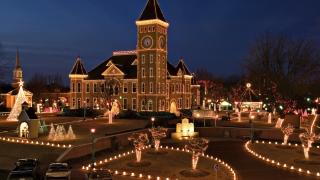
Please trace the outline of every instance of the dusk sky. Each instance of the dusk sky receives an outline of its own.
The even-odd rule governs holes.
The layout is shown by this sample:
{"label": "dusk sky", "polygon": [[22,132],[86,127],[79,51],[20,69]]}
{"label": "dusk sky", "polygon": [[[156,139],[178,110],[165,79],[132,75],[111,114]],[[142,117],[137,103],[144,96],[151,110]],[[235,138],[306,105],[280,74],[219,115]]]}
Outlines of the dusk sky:
{"label": "dusk sky", "polygon": [[[16,48],[20,48],[20,57],[26,81],[36,72],[52,74],[59,72],[66,80],[77,55],[81,56],[87,71],[99,64],[112,55],[113,50],[134,50],[136,45],[136,29],[135,22],[145,5],[146,0],[1,0],[0,7],[0,42],[6,55],[4,60],[9,62],[11,67],[13,67]],[[206,68],[216,75],[223,76],[242,73],[241,64],[254,40],[258,35],[264,32],[285,33],[290,36],[308,38],[320,43],[320,0],[158,0],[165,17],[170,24],[169,31],[169,61],[176,65],[179,58],[183,57],[193,72],[198,68]],[[11,78],[11,70],[6,78]]]}

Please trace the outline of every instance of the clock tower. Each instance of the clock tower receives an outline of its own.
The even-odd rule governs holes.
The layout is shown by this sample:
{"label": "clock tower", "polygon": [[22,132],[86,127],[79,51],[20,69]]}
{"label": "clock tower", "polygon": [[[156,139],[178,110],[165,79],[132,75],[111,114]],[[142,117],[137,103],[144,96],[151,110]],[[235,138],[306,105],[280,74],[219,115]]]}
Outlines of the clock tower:
{"label": "clock tower", "polygon": [[168,97],[166,88],[167,86],[167,35],[169,24],[165,19],[158,3],[157,0],[148,0],[148,1],[140,17],[136,22],[137,28],[137,76],[139,85],[138,86],[138,107],[140,111],[165,111],[166,99]]}

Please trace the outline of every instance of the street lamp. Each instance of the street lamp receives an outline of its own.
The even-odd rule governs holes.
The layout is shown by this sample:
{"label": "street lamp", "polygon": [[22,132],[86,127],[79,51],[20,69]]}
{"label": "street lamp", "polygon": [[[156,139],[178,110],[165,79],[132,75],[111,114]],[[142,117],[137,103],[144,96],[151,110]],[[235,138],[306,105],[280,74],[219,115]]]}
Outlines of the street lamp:
{"label": "street lamp", "polygon": [[96,131],[96,129],[95,128],[91,128],[90,130],[92,137],[92,171],[94,169],[95,157],[94,142],[95,136],[94,135]]}
{"label": "street lamp", "polygon": [[153,116],[151,119],[152,124],[152,128],[154,128],[154,124],[155,118]]}
{"label": "street lamp", "polygon": [[249,122],[250,124],[250,135],[251,141],[253,144],[254,140],[254,132],[253,121],[255,117],[254,115],[250,115],[249,119],[250,118]]}

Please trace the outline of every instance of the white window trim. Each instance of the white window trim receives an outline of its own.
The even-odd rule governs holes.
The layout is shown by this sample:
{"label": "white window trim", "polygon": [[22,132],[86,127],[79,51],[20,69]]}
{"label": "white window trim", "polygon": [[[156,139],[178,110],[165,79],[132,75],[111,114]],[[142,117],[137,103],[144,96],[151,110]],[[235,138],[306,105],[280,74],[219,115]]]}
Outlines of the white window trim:
{"label": "white window trim", "polygon": [[[136,98],[132,98],[131,110],[132,109],[134,111],[136,111],[137,107],[137,99]],[[135,102],[135,108],[134,108],[133,104],[134,106],[134,100]]]}

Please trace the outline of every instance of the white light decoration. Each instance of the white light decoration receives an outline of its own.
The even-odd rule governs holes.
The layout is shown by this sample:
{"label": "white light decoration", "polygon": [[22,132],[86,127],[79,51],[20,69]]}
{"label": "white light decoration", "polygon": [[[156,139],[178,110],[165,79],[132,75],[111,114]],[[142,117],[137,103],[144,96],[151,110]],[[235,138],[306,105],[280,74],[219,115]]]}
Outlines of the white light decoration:
{"label": "white light decoration", "polygon": [[156,151],[158,151],[160,146],[160,140],[165,137],[167,136],[166,133],[168,129],[166,128],[159,127],[157,128],[152,128],[148,130],[150,131],[154,141],[154,146]]}
{"label": "white light decoration", "polygon": [[24,140],[20,140],[16,138],[2,137],[0,137],[0,141],[10,142],[10,143],[27,144],[41,146],[47,146],[59,148],[71,148],[72,146],[70,143],[69,145],[63,144],[58,144],[40,141],[34,141]]}
{"label": "white light decoration", "polygon": [[136,157],[136,161],[139,163],[141,162],[142,152],[142,151],[144,148],[149,142],[148,135],[145,133],[135,133],[128,137],[129,142],[130,141],[132,141],[135,148]]}
{"label": "white light decoration", "polygon": [[[250,150],[251,141],[247,141],[244,146],[247,152],[248,152],[258,158],[265,161],[265,162],[270,164],[271,165],[275,165],[275,167],[280,168],[286,169],[292,171],[294,171],[301,174],[302,173],[309,176],[311,175],[319,177],[320,175],[320,173],[318,172],[312,172],[309,170],[304,170],[300,167],[294,167],[293,165],[289,165],[285,163],[280,162],[276,160],[271,159],[267,157],[265,157],[257,153],[251,149]],[[254,142],[257,144],[262,143],[263,145],[264,143],[257,141]],[[270,140],[271,144],[269,143],[265,144],[267,145],[271,145],[273,144]],[[279,143],[275,142],[274,142],[275,145]],[[314,148],[319,148],[318,146]],[[302,145],[301,145],[302,147],[304,146]]]}
{"label": "white light decoration", "polygon": [[[123,171],[122,173],[117,170],[105,169],[103,170],[105,170],[112,173],[116,176],[126,176],[135,177],[139,179],[160,179],[170,180],[170,178],[168,177],[154,176],[154,177],[149,174],[145,174],[134,172],[127,172]],[[237,176],[236,173],[231,166],[217,158],[212,156],[206,155],[202,153],[200,156],[214,162],[215,163],[219,163],[221,167],[225,167],[229,172],[232,176],[232,178],[233,180],[237,180]],[[189,153],[193,153],[185,149],[176,148],[172,147],[167,147],[169,146],[164,147],[160,146],[160,149],[163,148],[167,150]],[[128,151],[127,153],[119,154],[117,156],[122,155],[122,159],[123,158],[130,155],[134,153],[134,151]],[[104,165],[102,164],[108,163],[112,160],[112,161],[115,160],[111,158],[107,158],[102,161],[103,163],[98,165]],[[82,166],[82,168],[81,169],[85,171],[89,171],[91,166],[91,164],[86,165],[88,166]],[[149,145],[142,148],[140,149],[148,149],[152,146]]]}
{"label": "white light decoration", "polygon": [[282,128],[281,127],[281,131],[282,131],[284,135],[284,139],[283,144],[286,145],[287,145],[288,139],[291,134],[292,134],[294,129],[293,126],[289,123],[286,127]]}
{"label": "white light decoration", "polygon": [[196,170],[199,158],[199,156],[203,154],[206,150],[208,147],[209,140],[202,138],[196,138],[189,140],[188,144],[184,148],[192,152],[192,169],[195,170]]}
{"label": "white light decoration", "polygon": [[299,137],[301,141],[302,145],[305,158],[305,159],[309,159],[309,150],[312,146],[312,143],[316,140],[320,139],[320,136],[318,135],[316,135],[312,132],[307,129],[306,128],[306,132],[299,134]]}
{"label": "white light decoration", "polygon": [[23,87],[24,82],[20,80],[19,85],[19,90],[17,96],[15,100],[15,103],[7,119],[7,121],[18,121],[18,117],[20,114],[22,110],[22,104],[25,102],[27,102],[27,99],[24,92]]}
{"label": "white light decoration", "polygon": [[182,123],[177,123],[176,128],[176,132],[171,134],[172,138],[175,139],[179,140],[183,139],[187,139],[195,137],[199,135],[198,132],[194,132],[194,125],[193,123],[189,123],[189,119],[185,118],[186,119],[182,119]]}

